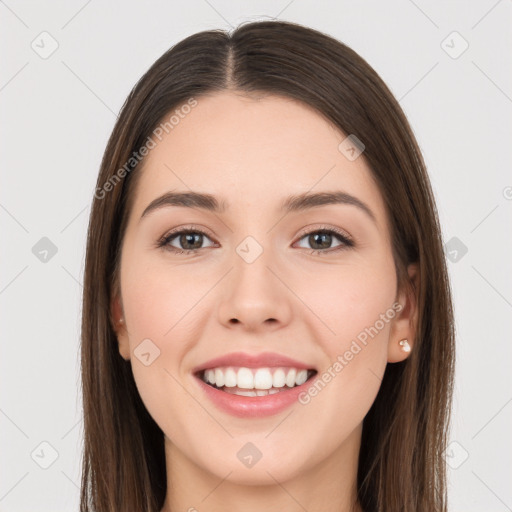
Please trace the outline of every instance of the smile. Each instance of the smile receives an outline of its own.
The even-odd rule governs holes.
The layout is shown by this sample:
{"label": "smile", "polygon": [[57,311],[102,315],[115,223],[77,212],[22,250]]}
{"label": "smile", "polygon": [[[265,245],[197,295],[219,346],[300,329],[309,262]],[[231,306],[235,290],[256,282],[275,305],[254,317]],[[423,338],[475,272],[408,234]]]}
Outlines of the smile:
{"label": "smile", "polygon": [[251,397],[260,397],[275,394],[300,386],[316,374],[316,370],[309,370],[290,367],[259,368],[233,367],[217,367],[204,370],[199,375],[204,382],[215,388],[228,393],[240,396]]}
{"label": "smile", "polygon": [[314,367],[306,362],[291,358],[283,354],[268,352],[254,354],[243,352],[232,352],[206,361],[192,369],[192,373],[204,398],[221,411],[240,418],[255,418],[273,415],[283,411],[299,401],[298,396],[308,388],[318,372]]}

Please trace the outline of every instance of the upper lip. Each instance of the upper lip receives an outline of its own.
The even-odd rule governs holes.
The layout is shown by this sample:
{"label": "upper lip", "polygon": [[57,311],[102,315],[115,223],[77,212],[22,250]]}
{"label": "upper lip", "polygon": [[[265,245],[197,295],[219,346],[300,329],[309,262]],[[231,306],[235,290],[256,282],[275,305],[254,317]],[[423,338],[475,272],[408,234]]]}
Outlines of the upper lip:
{"label": "upper lip", "polygon": [[267,352],[256,354],[251,354],[240,352],[233,352],[207,361],[196,367],[192,370],[194,374],[208,369],[226,366],[232,366],[252,368],[277,367],[290,367],[300,369],[314,369],[310,364],[304,363],[278,353]]}

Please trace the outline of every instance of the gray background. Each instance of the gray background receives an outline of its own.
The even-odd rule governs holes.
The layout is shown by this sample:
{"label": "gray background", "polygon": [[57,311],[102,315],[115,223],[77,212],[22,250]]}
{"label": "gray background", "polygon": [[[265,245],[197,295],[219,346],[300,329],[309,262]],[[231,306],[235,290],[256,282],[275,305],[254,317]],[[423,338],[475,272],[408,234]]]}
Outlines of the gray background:
{"label": "gray background", "polygon": [[452,440],[448,453],[451,512],[500,512],[512,509],[512,489],[510,485],[512,402],[511,372],[512,252],[512,180],[511,169],[512,58],[511,1],[435,2],[405,0],[353,2],[324,2],[299,0],[230,2],[223,0],[128,2],[29,2],[0,0],[2,73],[0,78],[1,156],[0,222],[2,226],[0,292],[2,314],[0,412],[0,512],[78,510],[82,426],[79,384],[79,325],[86,226],[100,160],[118,112],[132,86],[156,59],[173,44],[199,30],[233,27],[242,21],[276,17],[317,28],[347,43],[375,68],[399,100],[411,122],[428,165],[441,220],[456,309],[458,355]]}

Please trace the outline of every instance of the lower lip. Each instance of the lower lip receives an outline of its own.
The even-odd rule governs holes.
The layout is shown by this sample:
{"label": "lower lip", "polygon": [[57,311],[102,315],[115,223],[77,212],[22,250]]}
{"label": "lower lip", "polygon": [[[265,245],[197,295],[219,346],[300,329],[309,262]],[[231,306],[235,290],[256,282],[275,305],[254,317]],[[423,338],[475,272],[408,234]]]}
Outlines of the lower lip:
{"label": "lower lip", "polygon": [[201,387],[209,399],[220,409],[234,416],[242,418],[262,417],[274,415],[285,410],[298,400],[298,396],[310,386],[314,377],[310,378],[303,384],[271,395],[250,397],[243,396],[232,394],[222,391],[207,384],[199,377],[195,376]]}

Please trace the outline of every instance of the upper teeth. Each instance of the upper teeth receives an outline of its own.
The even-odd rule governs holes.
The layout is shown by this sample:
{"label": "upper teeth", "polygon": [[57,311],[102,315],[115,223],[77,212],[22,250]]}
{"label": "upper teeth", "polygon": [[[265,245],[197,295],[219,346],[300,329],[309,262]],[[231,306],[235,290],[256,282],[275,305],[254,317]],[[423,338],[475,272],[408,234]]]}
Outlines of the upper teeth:
{"label": "upper teeth", "polygon": [[266,390],[272,388],[281,388],[286,385],[290,387],[303,384],[308,379],[308,370],[304,369],[286,368],[251,368],[241,367],[237,368],[231,367],[220,367],[212,369],[206,369],[203,375],[203,380],[218,387],[237,387],[245,389],[255,389]]}

